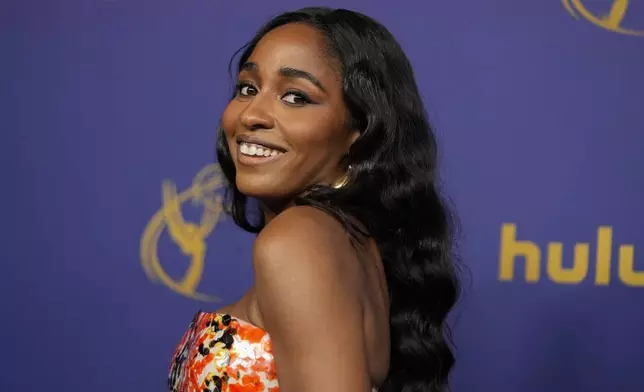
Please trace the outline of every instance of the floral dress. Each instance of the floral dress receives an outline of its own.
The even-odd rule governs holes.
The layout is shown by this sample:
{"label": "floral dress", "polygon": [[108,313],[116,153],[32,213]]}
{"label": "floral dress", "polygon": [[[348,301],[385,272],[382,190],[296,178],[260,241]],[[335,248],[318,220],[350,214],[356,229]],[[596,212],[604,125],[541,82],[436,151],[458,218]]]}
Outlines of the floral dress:
{"label": "floral dress", "polygon": [[[197,312],[176,349],[170,368],[168,383],[169,392],[279,392],[270,336],[266,331],[247,322],[223,313],[211,313]],[[378,392],[373,387],[372,392]]]}
{"label": "floral dress", "polygon": [[274,364],[270,337],[265,331],[249,323],[226,314],[197,312],[177,348],[170,369],[168,384],[170,392],[279,392],[279,388]]}

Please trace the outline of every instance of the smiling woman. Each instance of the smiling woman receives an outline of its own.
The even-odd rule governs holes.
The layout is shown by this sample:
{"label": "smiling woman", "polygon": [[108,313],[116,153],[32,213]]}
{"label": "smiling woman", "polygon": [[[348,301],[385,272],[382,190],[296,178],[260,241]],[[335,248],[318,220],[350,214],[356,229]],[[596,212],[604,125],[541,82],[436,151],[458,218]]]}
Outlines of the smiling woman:
{"label": "smiling woman", "polygon": [[[444,391],[454,359],[446,339],[445,318],[457,299],[458,285],[452,260],[450,216],[437,190],[437,145],[427,121],[411,67],[399,44],[383,26],[360,13],[322,8],[308,8],[278,16],[265,25],[243,51],[239,62],[236,92],[223,113],[217,149],[218,160],[230,185],[230,213],[240,227],[258,234],[253,249],[254,285],[238,302],[212,312],[198,312],[177,348],[168,383],[171,391],[270,391],[275,392]],[[249,198],[259,201],[260,214],[251,214]]]}
{"label": "smiling woman", "polygon": [[[245,195],[270,203],[270,212],[273,216],[280,212],[293,198],[312,185],[319,184],[330,184],[346,170],[341,164],[351,145],[359,135],[359,130],[347,128],[348,118],[344,101],[340,75],[325,57],[325,37],[308,24],[290,23],[271,29],[255,46],[249,57],[240,67],[236,95],[224,112],[222,123],[232,160],[236,169],[236,185],[239,191]],[[277,152],[269,158],[256,158],[259,150],[263,156],[266,149]]]}

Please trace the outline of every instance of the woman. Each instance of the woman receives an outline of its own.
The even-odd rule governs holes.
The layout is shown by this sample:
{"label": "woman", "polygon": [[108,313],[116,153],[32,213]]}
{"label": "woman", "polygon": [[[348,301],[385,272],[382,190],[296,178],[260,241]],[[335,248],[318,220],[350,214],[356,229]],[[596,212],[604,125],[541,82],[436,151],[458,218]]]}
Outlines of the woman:
{"label": "woman", "polygon": [[345,10],[308,8],[280,15],[269,22],[244,49],[239,62],[237,89],[222,117],[217,153],[219,162],[231,186],[231,215],[240,227],[258,234],[253,249],[255,285],[236,303],[212,313],[198,313],[178,347],[169,380],[170,391],[271,391],[276,392],[443,391],[454,359],[445,337],[446,317],[458,297],[457,281],[452,260],[449,216],[437,191],[437,146],[427,121],[410,65],[398,43],[383,26],[363,15]]}

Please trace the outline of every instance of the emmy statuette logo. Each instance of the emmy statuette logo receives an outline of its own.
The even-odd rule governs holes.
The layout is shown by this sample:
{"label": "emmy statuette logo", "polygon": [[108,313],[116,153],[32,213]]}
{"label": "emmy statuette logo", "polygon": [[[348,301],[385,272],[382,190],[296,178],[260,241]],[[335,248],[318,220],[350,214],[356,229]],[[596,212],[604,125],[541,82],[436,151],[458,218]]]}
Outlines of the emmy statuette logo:
{"label": "emmy statuette logo", "polygon": [[[203,301],[218,302],[219,298],[206,294],[198,292],[198,288],[204,269],[204,263],[207,249],[206,240],[222,215],[222,196],[215,192],[223,187],[223,177],[220,167],[215,163],[204,168],[196,175],[190,188],[178,193],[175,184],[167,179],[162,186],[162,207],[150,220],[144,231],[140,246],[140,257],[145,273],[151,281],[161,283],[177,293],[187,297]],[[163,233],[167,233],[173,242],[190,261],[182,278],[176,279],[170,276],[164,268],[158,253],[159,241]],[[181,207],[190,202],[194,206],[202,210],[200,222],[190,222],[185,219]]]}
{"label": "emmy statuette logo", "polygon": [[636,36],[644,36],[644,25],[639,29],[630,28],[623,25],[623,21],[629,9],[629,0],[605,0],[603,1],[611,6],[604,15],[598,15],[592,12],[585,6],[590,0],[561,0],[563,5],[570,14],[576,19],[582,18],[591,23],[599,27],[612,32],[622,34]]}

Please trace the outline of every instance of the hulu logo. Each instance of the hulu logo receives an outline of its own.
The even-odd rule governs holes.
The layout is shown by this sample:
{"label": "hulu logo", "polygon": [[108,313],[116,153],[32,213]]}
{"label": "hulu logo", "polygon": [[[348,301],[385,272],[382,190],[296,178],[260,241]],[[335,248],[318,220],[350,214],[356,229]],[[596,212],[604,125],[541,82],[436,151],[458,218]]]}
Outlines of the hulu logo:
{"label": "hulu logo", "polygon": [[[542,249],[535,243],[530,241],[517,239],[517,228],[515,224],[507,223],[502,225],[501,232],[499,277],[501,281],[512,281],[515,277],[514,271],[516,262],[521,258],[525,261],[525,280],[530,283],[538,282],[541,278],[542,268]],[[549,280],[559,284],[577,284],[587,279],[591,263],[590,256],[591,243],[577,243],[566,253],[566,257],[573,257],[573,265],[569,267],[563,267],[564,245],[560,242],[549,242],[545,251],[546,273]],[[611,278],[611,262],[613,243],[613,231],[611,226],[601,226],[597,230],[593,280],[595,285],[609,285]],[[629,286],[644,286],[644,271],[634,271],[634,245],[618,245],[617,275],[622,283]]]}

